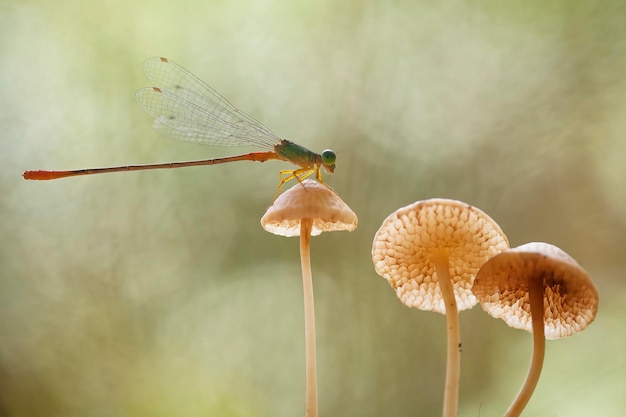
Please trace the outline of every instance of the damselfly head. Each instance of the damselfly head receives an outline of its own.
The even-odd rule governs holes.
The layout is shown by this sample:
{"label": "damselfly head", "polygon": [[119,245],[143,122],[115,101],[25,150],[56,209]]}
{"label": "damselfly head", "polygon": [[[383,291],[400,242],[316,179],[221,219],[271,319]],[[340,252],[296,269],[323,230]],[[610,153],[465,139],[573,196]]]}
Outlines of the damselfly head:
{"label": "damselfly head", "polygon": [[326,171],[330,173],[334,173],[335,167],[336,155],[332,150],[326,149],[321,154],[322,165],[323,165]]}

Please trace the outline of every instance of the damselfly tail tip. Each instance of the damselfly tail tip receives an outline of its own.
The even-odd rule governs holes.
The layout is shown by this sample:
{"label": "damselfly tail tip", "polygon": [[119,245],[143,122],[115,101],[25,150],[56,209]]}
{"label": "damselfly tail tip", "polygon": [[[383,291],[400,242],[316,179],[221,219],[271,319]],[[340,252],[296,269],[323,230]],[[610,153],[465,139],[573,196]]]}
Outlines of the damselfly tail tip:
{"label": "damselfly tail tip", "polygon": [[22,177],[26,180],[30,180],[35,178],[36,176],[36,171],[25,171],[22,175]]}
{"label": "damselfly tail tip", "polygon": [[34,171],[25,171],[22,176],[26,180],[49,180],[61,178],[65,175],[60,175],[60,173],[56,171],[51,171],[38,170]]}

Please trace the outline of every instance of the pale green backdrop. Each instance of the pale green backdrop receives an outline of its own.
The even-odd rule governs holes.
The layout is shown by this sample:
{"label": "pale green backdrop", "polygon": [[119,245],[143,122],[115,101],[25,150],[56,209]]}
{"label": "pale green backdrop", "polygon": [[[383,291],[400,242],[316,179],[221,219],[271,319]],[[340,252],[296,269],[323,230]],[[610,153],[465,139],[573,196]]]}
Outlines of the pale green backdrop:
{"label": "pale green backdrop", "polygon": [[[304,330],[297,239],[272,236],[258,224],[275,191],[279,170],[290,166],[277,162],[115,174],[40,182],[25,182],[20,175],[26,169],[62,169],[207,158],[252,149],[218,149],[175,142],[159,136],[134,101],[134,91],[149,84],[140,70],[143,59],[163,55],[183,65],[280,135],[315,150],[333,148],[338,156],[336,175],[324,177],[360,217],[356,232],[323,235],[313,240],[313,267],[318,329],[320,416],[435,416],[440,414],[445,364],[444,316],[405,308],[370,263],[371,239],[384,218],[393,210],[422,198],[441,197],[460,199],[487,212],[503,227],[513,245],[540,239],[564,248],[590,272],[602,296],[597,320],[583,334],[548,343],[544,374],[524,416],[622,416],[626,407],[626,180],[626,3],[619,1],[270,1],[3,1],[0,8],[0,416],[27,416],[245,416],[284,417],[304,414]],[[510,329],[478,308],[462,313],[463,358],[461,416],[500,416],[522,382],[530,358],[531,334]]]}

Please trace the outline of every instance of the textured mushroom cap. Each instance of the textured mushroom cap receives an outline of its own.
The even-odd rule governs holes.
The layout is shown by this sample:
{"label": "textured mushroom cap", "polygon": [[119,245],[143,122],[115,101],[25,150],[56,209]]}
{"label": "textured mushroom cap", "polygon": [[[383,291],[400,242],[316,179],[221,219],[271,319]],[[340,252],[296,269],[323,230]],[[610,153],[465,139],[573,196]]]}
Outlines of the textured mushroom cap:
{"label": "textured mushroom cap", "polygon": [[503,320],[511,327],[532,332],[531,316],[528,292],[528,282],[532,279],[543,279],[544,291],[544,329],[546,338],[551,339],[572,335],[585,329],[595,318],[599,302],[597,290],[586,271],[572,258],[558,247],[542,242],[531,242],[517,247],[493,257],[478,272],[473,288],[475,294],[484,310],[492,316]]}
{"label": "textured mushroom cap", "polygon": [[357,226],[358,220],[356,215],[341,198],[326,186],[317,181],[306,179],[302,184],[298,183],[280,195],[267,210],[261,220],[262,227],[267,231],[274,234],[284,236],[300,236],[300,224],[302,219],[311,219],[313,223],[311,235],[318,235],[325,231],[353,231]]}
{"label": "textured mushroom cap", "polygon": [[417,202],[397,210],[386,218],[376,234],[373,242],[372,259],[377,273],[387,280],[403,303],[408,306],[445,314],[445,305],[441,294],[435,267],[431,259],[434,251],[443,251],[449,255],[449,272],[456,298],[459,311],[470,308],[478,303],[471,290],[475,275],[485,261],[509,247],[508,240],[496,222],[480,210],[460,201],[443,199],[432,199]]}

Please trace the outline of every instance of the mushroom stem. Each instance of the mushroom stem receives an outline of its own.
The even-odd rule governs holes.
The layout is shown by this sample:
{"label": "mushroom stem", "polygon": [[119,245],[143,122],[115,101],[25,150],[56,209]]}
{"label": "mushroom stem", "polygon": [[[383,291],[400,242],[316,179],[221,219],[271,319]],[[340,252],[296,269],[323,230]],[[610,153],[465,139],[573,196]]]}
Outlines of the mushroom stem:
{"label": "mushroom stem", "polygon": [[440,289],[445,303],[447,335],[447,363],[443,410],[443,417],[458,417],[458,402],[460,379],[460,355],[461,347],[459,317],[456,300],[449,274],[449,258],[447,252],[443,251],[436,251],[433,255],[432,260],[435,266]]}
{"label": "mushroom stem", "polygon": [[545,353],[544,309],[544,288],[543,277],[532,279],[528,282],[529,296],[529,301],[531,313],[533,336],[533,352],[530,366],[526,378],[522,387],[507,411],[504,417],[515,417],[519,416],[525,407],[533,393],[538,382],[542,369]]}
{"label": "mushroom stem", "polygon": [[313,223],[311,219],[302,219],[300,233],[300,252],[303,283],[305,321],[305,348],[306,368],[305,387],[306,391],[305,410],[305,417],[318,417],[317,383],[316,366],[316,345],[315,326],[314,299],[311,268],[310,249],[311,232]]}

